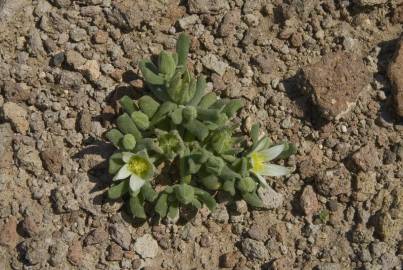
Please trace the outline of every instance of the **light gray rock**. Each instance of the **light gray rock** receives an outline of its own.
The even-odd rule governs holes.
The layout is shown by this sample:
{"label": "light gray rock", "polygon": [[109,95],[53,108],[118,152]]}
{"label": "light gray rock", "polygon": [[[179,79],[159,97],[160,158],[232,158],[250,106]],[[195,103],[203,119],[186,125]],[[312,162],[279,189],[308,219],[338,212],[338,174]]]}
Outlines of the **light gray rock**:
{"label": "light gray rock", "polygon": [[214,54],[208,54],[202,58],[202,63],[206,68],[211,70],[215,72],[221,76],[224,75],[225,72],[228,66],[228,64],[224,62],[219,60]]}
{"label": "light gray rock", "polygon": [[283,203],[284,197],[282,194],[278,193],[270,187],[265,188],[261,187],[260,187],[257,192],[263,203],[263,207],[266,209],[275,209],[280,207]]}
{"label": "light gray rock", "polygon": [[218,13],[229,9],[229,5],[228,0],[188,0],[188,5],[190,13],[199,13],[197,14],[204,13],[216,14]]}
{"label": "light gray rock", "polygon": [[112,239],[120,246],[125,250],[129,250],[130,249],[131,239],[131,235],[129,230],[122,224],[113,224],[109,229],[110,234]]}
{"label": "light gray rock", "polygon": [[27,120],[28,113],[27,113],[26,109],[19,105],[15,103],[11,102],[5,102],[3,106],[3,111],[5,119],[9,121],[15,130],[15,131],[20,133],[24,135],[26,134],[29,128],[29,124]]}
{"label": "light gray rock", "polygon": [[241,243],[241,250],[244,255],[245,256],[249,259],[254,260],[252,259],[265,260],[269,257],[268,251],[265,246],[262,242],[247,238],[248,239],[244,239]]}
{"label": "light gray rock", "polygon": [[141,237],[136,239],[136,240],[133,247],[134,251],[139,254],[142,258],[146,259],[147,258],[153,258],[157,256],[159,249],[159,247],[157,242],[150,234],[146,234]]}
{"label": "light gray rock", "polygon": [[180,19],[179,22],[179,26],[184,30],[195,24],[198,20],[199,19],[197,15],[194,14]]}

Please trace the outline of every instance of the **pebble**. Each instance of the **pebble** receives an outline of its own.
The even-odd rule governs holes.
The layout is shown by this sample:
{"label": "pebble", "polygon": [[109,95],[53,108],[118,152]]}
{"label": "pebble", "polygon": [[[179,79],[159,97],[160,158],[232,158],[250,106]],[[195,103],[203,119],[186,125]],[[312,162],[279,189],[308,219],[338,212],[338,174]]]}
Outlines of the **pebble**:
{"label": "pebble", "polygon": [[228,66],[228,64],[224,62],[219,60],[216,55],[212,54],[208,54],[202,58],[202,63],[206,68],[211,70],[215,72],[221,76],[223,76]]}
{"label": "pebble", "polygon": [[114,225],[110,226],[109,231],[112,239],[121,247],[125,250],[129,250],[130,248],[131,240],[131,236],[130,232],[127,228],[127,227],[122,224],[112,224]]}
{"label": "pebble", "polygon": [[17,219],[13,216],[12,216],[8,218],[8,219],[5,223],[1,228],[0,233],[0,244],[1,246],[5,246],[11,249],[15,248],[19,239],[19,237],[17,233]]}
{"label": "pebble", "polygon": [[5,119],[9,121],[16,132],[18,132],[24,135],[26,135],[29,128],[29,123],[27,119],[28,117],[28,113],[25,108],[15,103],[11,102],[5,102],[2,107]]}
{"label": "pebble", "polygon": [[258,195],[261,199],[263,203],[263,208],[268,209],[274,209],[278,208],[282,206],[284,200],[284,196],[282,194],[278,193],[270,187],[265,188],[261,187],[257,190]]}
{"label": "pebble", "polygon": [[184,30],[188,29],[191,26],[195,24],[196,24],[199,19],[199,18],[196,14],[192,15],[182,18],[178,21],[180,27]]}
{"label": "pebble", "polygon": [[251,260],[256,259],[261,260],[265,260],[269,257],[269,253],[265,246],[262,242],[247,238],[248,239],[241,240],[241,250],[244,255],[245,256],[249,259]]}
{"label": "pebble", "polygon": [[133,248],[135,252],[145,259],[148,258],[155,258],[157,255],[159,251],[159,247],[157,242],[150,234],[146,234],[138,238],[137,238],[134,244]]}
{"label": "pebble", "polygon": [[85,40],[87,35],[86,30],[85,30],[81,28],[75,28],[71,30],[69,35],[71,40],[75,42],[79,42]]}
{"label": "pebble", "polygon": [[304,189],[300,198],[300,199],[299,203],[306,216],[308,216],[312,217],[318,211],[320,207],[317,198],[316,194],[312,186],[308,185]]}

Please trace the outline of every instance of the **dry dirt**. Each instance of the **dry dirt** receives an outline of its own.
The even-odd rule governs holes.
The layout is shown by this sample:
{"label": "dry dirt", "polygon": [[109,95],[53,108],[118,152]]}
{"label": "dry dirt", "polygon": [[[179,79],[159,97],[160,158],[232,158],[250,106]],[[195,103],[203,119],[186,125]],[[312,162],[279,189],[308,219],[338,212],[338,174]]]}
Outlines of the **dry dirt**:
{"label": "dry dirt", "polygon": [[[403,261],[403,125],[402,45],[398,45],[403,23],[403,2],[398,0],[43,0],[0,0],[0,269],[109,269],[278,269],[317,269],[322,270],[363,269],[368,270],[401,269]],[[248,209],[244,201],[231,202],[224,194],[219,194],[220,207],[213,214],[204,209],[186,224],[139,223],[120,210],[121,204],[108,202],[104,193],[112,180],[104,166],[113,149],[102,136],[113,124],[117,111],[116,100],[125,93],[137,98],[145,91],[137,65],[139,60],[175,46],[176,38],[182,31],[192,36],[191,67],[195,72],[208,75],[209,89],[227,97],[242,97],[247,103],[236,119],[245,133],[254,121],[261,123],[274,141],[289,140],[298,145],[298,153],[285,163],[298,169],[288,178],[268,179],[273,193],[270,210]]]}

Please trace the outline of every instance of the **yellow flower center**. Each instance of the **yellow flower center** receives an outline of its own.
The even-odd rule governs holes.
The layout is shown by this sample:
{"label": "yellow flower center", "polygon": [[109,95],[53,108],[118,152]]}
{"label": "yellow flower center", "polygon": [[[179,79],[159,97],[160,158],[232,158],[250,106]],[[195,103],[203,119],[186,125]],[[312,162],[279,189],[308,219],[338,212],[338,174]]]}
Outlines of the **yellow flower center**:
{"label": "yellow flower center", "polygon": [[258,152],[255,152],[251,154],[252,167],[253,171],[258,172],[262,171],[264,167],[265,164],[264,163],[265,160],[263,155]]}
{"label": "yellow flower center", "polygon": [[135,156],[134,156],[129,160],[128,165],[128,169],[133,173],[141,177],[142,177],[146,174],[149,169],[149,164],[147,160],[141,157]]}

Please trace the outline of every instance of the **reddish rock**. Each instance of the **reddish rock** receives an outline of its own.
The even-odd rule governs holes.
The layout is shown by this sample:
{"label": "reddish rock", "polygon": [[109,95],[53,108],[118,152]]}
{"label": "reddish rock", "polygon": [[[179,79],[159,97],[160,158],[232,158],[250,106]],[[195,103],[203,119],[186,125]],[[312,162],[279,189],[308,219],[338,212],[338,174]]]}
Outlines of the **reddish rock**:
{"label": "reddish rock", "polygon": [[70,245],[68,249],[67,258],[68,261],[73,265],[80,265],[82,262],[83,256],[83,252],[81,244],[81,242],[77,240],[74,240]]}
{"label": "reddish rock", "polygon": [[318,202],[316,194],[312,186],[309,185],[305,187],[303,192],[300,198],[300,206],[303,210],[306,216],[311,216],[316,213],[319,209],[319,202]]}
{"label": "reddish rock", "polygon": [[105,258],[109,261],[118,261],[122,260],[123,256],[123,252],[122,248],[118,245],[114,243],[113,243],[109,246],[108,251],[108,256]]}
{"label": "reddish rock", "polygon": [[93,39],[94,43],[99,44],[103,44],[107,42],[108,41],[108,37],[109,37],[108,33],[104,31],[98,31],[94,34]]}
{"label": "reddish rock", "polygon": [[342,52],[337,52],[326,55],[317,63],[307,67],[303,68],[303,73],[306,86],[312,94],[314,103],[318,106],[324,117],[331,119],[338,119],[351,110],[359,96],[363,91],[370,81],[370,76],[369,72],[361,59],[354,54]]}
{"label": "reddish rock", "polygon": [[230,253],[223,254],[220,258],[220,266],[223,268],[231,268],[235,267],[235,266],[239,260],[239,255],[236,253],[238,252],[228,252]]}
{"label": "reddish rock", "polygon": [[378,152],[374,144],[370,143],[358,150],[357,152],[353,154],[352,159],[354,163],[358,168],[359,169],[363,171],[369,171],[374,170],[375,167],[378,167],[382,165],[382,163]]}
{"label": "reddish rock", "polygon": [[394,96],[396,107],[396,112],[399,116],[403,117],[403,75],[402,77],[403,71],[403,38],[401,38],[398,44],[395,56],[393,61],[390,65],[388,71],[388,75],[391,81],[393,88],[394,92]]}
{"label": "reddish rock", "polygon": [[64,152],[62,148],[58,148],[54,147],[55,148],[48,148],[44,150],[41,154],[41,157],[43,161],[45,167],[49,172],[54,173],[60,173],[62,168],[62,164],[64,157]]}
{"label": "reddish rock", "polygon": [[13,250],[16,246],[18,241],[17,226],[17,219],[13,216],[11,216],[2,227],[0,231],[0,245],[5,246]]}

